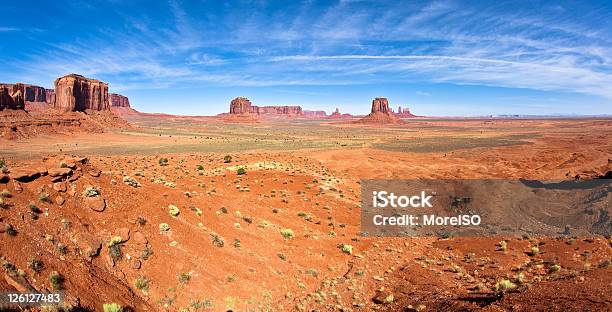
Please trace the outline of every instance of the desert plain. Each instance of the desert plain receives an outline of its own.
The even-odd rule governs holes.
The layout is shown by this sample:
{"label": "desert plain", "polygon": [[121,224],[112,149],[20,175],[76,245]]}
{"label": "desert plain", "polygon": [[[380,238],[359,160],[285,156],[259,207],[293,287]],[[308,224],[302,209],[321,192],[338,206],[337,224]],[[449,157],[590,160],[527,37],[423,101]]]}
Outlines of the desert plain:
{"label": "desert plain", "polygon": [[612,164],[612,120],[604,118],[538,119],[407,119],[401,124],[363,124],[325,119],[262,120],[250,123],[235,123],[212,117],[186,117],[132,113],[122,115],[130,126],[105,129],[101,132],[73,131],[52,131],[1,142],[0,156],[8,170],[0,185],[2,193],[0,252],[4,270],[0,289],[21,291],[62,289],[66,306],[88,311],[102,311],[103,304],[114,303],[136,311],[481,311],[583,310],[604,311],[612,305],[610,286],[612,282],[612,240],[604,235],[549,237],[367,237],[360,234],[360,181],[364,179],[478,179],[534,179],[555,180],[609,178]]}

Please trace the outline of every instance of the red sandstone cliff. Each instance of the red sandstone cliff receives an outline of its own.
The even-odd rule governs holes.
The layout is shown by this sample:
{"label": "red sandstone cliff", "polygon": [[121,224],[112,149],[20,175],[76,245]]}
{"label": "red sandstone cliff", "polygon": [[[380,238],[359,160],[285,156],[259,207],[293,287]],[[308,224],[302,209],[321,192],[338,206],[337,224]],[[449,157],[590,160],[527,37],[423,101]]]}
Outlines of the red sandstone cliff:
{"label": "red sandstone cliff", "polygon": [[11,93],[15,93],[18,89],[24,97],[24,101],[31,102],[45,102],[47,95],[46,96],[47,91],[45,88],[33,85],[21,83],[9,84],[11,83],[4,83],[0,85],[9,89]]}
{"label": "red sandstone cliff", "polygon": [[265,116],[299,116],[303,115],[303,109],[299,106],[257,106],[253,105],[247,98],[242,97],[238,97],[230,102],[230,108],[229,115],[242,115]]}
{"label": "red sandstone cliff", "polygon": [[17,110],[20,109],[24,109],[25,105],[24,97],[22,91],[17,87],[13,86],[9,88],[9,87],[3,84],[0,88],[0,110],[9,109]]}
{"label": "red sandstone cliff", "polygon": [[129,99],[125,96],[119,94],[111,93],[110,95],[111,103],[111,107],[130,107]]}
{"label": "red sandstone cliff", "polygon": [[86,78],[80,75],[75,74],[71,74],[55,80],[55,95],[54,108],[61,111],[83,111],[87,110],[106,111],[110,110],[110,104],[108,90],[108,84],[98,80]]}

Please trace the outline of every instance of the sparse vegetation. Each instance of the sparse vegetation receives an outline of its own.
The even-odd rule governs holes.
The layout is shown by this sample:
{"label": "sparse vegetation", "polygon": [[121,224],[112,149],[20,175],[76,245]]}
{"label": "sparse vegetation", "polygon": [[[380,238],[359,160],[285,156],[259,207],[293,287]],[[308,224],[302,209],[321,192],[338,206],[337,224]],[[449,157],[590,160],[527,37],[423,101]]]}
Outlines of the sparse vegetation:
{"label": "sparse vegetation", "polygon": [[213,233],[210,234],[213,245],[217,247],[223,247],[224,245],[224,239],[219,235],[213,232]]}
{"label": "sparse vegetation", "polygon": [[170,226],[166,223],[161,223],[159,226],[159,228],[160,232],[164,232],[170,230]]}
{"label": "sparse vegetation", "polygon": [[134,282],[134,286],[138,289],[144,291],[142,292],[146,292],[149,290],[149,286],[150,280],[145,277],[140,276],[136,278]]}
{"label": "sparse vegetation", "polygon": [[183,272],[178,275],[178,279],[180,283],[184,284],[188,283],[191,278],[191,274],[187,272]]}
{"label": "sparse vegetation", "polygon": [[158,163],[161,166],[167,166],[169,164],[169,160],[166,158],[159,158]]}
{"label": "sparse vegetation", "polygon": [[100,191],[98,188],[91,186],[93,187],[87,187],[83,192],[83,196],[86,197],[95,197],[100,195]]}
{"label": "sparse vegetation", "polygon": [[341,247],[342,252],[350,255],[351,254],[353,253],[353,246],[351,245],[345,244],[344,243]]}
{"label": "sparse vegetation", "polygon": [[246,174],[246,169],[243,167],[239,167],[237,170],[237,175],[241,175]]}
{"label": "sparse vegetation", "polygon": [[39,260],[34,258],[30,258],[30,259],[28,262],[28,267],[34,271],[34,272],[38,273],[44,269],[44,265],[42,261]]}
{"label": "sparse vegetation", "polygon": [[223,161],[224,159],[224,163],[230,163],[232,161],[232,157],[230,155],[226,155],[225,157],[224,155]]}
{"label": "sparse vegetation", "polygon": [[38,197],[39,201],[44,202],[50,202],[49,196],[50,195],[44,192],[41,192]]}
{"label": "sparse vegetation", "polygon": [[514,290],[517,286],[516,284],[507,279],[503,279],[501,280],[495,284],[495,290],[498,292],[506,292]]}
{"label": "sparse vegetation", "polygon": [[177,217],[180,213],[180,211],[178,207],[174,205],[169,205],[168,208],[169,208],[169,212],[170,216],[175,217]]}
{"label": "sparse vegetation", "polygon": [[203,165],[199,165],[195,168],[198,168],[196,169],[200,171],[204,170],[204,166]]}
{"label": "sparse vegetation", "polygon": [[51,286],[53,290],[59,290],[63,289],[64,277],[56,271],[52,271],[50,274],[49,279]]}
{"label": "sparse vegetation", "polygon": [[103,311],[106,312],[123,312],[123,309],[119,304],[115,303],[107,303],[103,304]]}
{"label": "sparse vegetation", "polygon": [[284,228],[286,229],[282,229],[280,233],[286,239],[290,239],[294,237],[294,231],[288,228]]}
{"label": "sparse vegetation", "polygon": [[129,176],[124,176],[123,178],[123,182],[128,185],[134,187],[140,187],[141,185],[138,181],[133,178]]}

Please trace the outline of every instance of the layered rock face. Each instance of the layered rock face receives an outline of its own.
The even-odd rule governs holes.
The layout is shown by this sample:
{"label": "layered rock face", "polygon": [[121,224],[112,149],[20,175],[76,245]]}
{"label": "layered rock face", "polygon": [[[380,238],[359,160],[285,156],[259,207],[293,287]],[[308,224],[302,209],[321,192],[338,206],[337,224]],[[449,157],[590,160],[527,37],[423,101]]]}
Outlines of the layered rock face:
{"label": "layered rock face", "polygon": [[55,103],[55,90],[53,89],[46,89],[46,97],[45,102],[49,104],[51,104]]}
{"label": "layered rock face", "polygon": [[374,113],[378,112],[387,113],[391,112],[388,101],[386,98],[375,98],[372,102],[372,107],[371,112]]}
{"label": "layered rock face", "polygon": [[46,89],[42,87],[31,85],[20,83],[13,84],[0,84],[0,86],[7,87],[14,94],[18,89],[24,97],[24,101],[31,102],[45,102],[46,98]]}
{"label": "layered rock face", "polygon": [[233,99],[230,104],[230,114],[248,114],[252,113],[252,105],[250,101],[246,98],[242,97],[238,97],[234,99]]}
{"label": "layered rock face", "polygon": [[247,98],[242,97],[238,97],[231,101],[230,106],[230,115],[270,115],[272,116],[277,115],[303,115],[303,109],[299,106],[257,106],[253,105]]}
{"label": "layered rock face", "polygon": [[54,108],[61,111],[81,111],[90,110],[101,111],[110,110],[110,103],[108,91],[108,84],[98,80],[86,78],[80,75],[72,74],[55,79],[55,95]]}
{"label": "layered rock face", "polygon": [[17,88],[12,87],[10,88],[4,85],[0,87],[0,110],[9,109],[24,109],[25,105],[24,97],[22,91]]}
{"label": "layered rock face", "polygon": [[130,107],[129,99],[125,96],[119,94],[111,93],[110,95],[111,103],[111,107]]}

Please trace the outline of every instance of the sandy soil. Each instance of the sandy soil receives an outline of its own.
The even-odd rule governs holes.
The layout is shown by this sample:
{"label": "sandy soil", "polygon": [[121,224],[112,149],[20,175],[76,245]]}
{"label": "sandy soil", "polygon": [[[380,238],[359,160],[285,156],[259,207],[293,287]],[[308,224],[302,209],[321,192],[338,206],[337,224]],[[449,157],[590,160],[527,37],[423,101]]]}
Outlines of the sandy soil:
{"label": "sandy soil", "polygon": [[[211,120],[150,117],[132,119],[133,130],[108,130],[104,133],[53,134],[2,142],[1,156],[11,174],[31,171],[46,174],[24,183],[4,178],[0,190],[6,189],[0,214],[0,250],[5,272],[0,280],[0,289],[10,290],[30,286],[38,290],[52,289],[49,276],[53,270],[64,276],[63,287],[69,304],[101,312],[103,303],[115,302],[138,311],[288,311],[292,310],[345,311],[490,311],[607,310],[612,304],[609,288],[612,282],[612,241],[602,236],[585,237],[399,238],[371,238],[359,236],[360,178],[516,178],[555,179],[592,178],[609,172],[612,155],[612,120],[421,120],[388,127],[371,127],[324,121],[295,121],[290,123],[226,124]],[[52,182],[51,172],[65,166],[73,167],[71,176]],[[498,290],[503,279],[515,286],[504,292]],[[138,181],[138,188],[124,183],[126,175]],[[100,193],[88,198],[83,192],[92,187]],[[344,244],[352,246],[352,253],[341,251]],[[507,240],[505,251],[498,248],[501,240]],[[238,167],[245,167],[247,174],[237,175]],[[538,254],[529,255],[532,246],[538,246]],[[72,156],[88,157],[85,164]],[[179,209],[178,215],[172,216],[172,205]],[[233,157],[230,163],[223,161],[226,155]]]}

